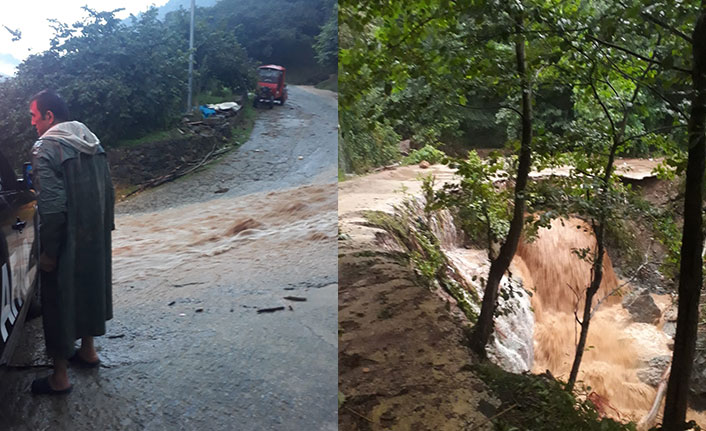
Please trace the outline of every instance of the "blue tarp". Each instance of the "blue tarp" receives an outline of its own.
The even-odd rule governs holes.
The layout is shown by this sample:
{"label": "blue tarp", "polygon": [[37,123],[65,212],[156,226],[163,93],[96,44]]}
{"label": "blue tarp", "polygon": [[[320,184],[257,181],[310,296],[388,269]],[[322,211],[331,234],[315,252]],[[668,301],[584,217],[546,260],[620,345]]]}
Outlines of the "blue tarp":
{"label": "blue tarp", "polygon": [[205,105],[201,105],[199,108],[204,118],[207,118],[216,113],[217,112],[213,109],[209,108]]}

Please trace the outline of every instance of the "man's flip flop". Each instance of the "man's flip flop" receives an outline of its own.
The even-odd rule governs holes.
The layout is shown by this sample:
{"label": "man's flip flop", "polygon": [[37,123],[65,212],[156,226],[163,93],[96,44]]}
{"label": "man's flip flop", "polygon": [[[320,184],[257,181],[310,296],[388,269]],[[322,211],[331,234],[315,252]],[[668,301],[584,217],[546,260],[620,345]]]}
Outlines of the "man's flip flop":
{"label": "man's flip flop", "polygon": [[56,390],[52,388],[49,382],[49,375],[47,377],[36,379],[32,382],[31,389],[31,393],[38,395],[58,395],[67,394],[71,392],[73,388],[73,385],[71,385],[67,388],[60,390]]}
{"label": "man's flip flop", "polygon": [[80,368],[97,368],[100,364],[100,359],[94,362],[87,361],[80,357],[80,356],[77,350],[68,360],[71,364]]}

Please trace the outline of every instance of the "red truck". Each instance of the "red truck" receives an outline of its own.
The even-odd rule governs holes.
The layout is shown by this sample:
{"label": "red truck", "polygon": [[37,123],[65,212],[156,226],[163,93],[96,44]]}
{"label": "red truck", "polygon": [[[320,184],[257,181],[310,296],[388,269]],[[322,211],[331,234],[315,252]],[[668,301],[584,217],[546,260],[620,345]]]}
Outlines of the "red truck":
{"label": "red truck", "polygon": [[266,104],[270,110],[273,106],[276,100],[280,105],[284,104],[287,98],[287,88],[285,82],[286,68],[276,65],[263,65],[258,68],[258,84],[253,102],[253,106],[257,108],[262,103]]}

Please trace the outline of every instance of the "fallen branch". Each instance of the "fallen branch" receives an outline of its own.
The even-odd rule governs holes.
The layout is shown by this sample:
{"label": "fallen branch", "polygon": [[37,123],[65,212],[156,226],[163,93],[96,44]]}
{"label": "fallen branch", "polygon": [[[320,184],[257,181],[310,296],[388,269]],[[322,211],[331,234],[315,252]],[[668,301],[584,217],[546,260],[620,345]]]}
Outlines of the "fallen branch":
{"label": "fallen branch", "polygon": [[278,311],[285,310],[285,308],[284,306],[281,306],[277,307],[267,308],[259,309],[258,308],[257,313],[270,313]]}
{"label": "fallen branch", "polygon": [[638,430],[649,430],[654,424],[658,415],[662,401],[666,394],[666,390],[669,376],[671,369],[671,360],[662,374],[655,399],[650,410],[638,423]]}
{"label": "fallen branch", "polygon": [[346,406],[343,406],[344,408],[357,416],[371,423],[375,424],[375,422],[367,417]]}
{"label": "fallen branch", "polygon": [[299,302],[303,302],[307,301],[307,299],[303,297],[289,296],[285,296],[284,299],[286,300]]}
{"label": "fallen branch", "polygon": [[482,422],[480,424],[469,429],[469,431],[471,431],[479,429],[484,425],[489,422],[497,418],[518,406],[517,404],[514,404],[497,414],[488,418]]}
{"label": "fallen branch", "polygon": [[183,166],[181,165],[168,174],[146,182],[140,185],[134,190],[123,196],[123,199],[150,188],[156,187],[165,183],[170,182],[193,172],[203,166],[213,158],[218,156],[228,151],[228,148],[216,151],[216,144],[214,144],[213,149],[199,162],[194,166],[184,171],[180,172]]}
{"label": "fallen branch", "polygon": [[615,288],[608,294],[599,300],[593,308],[590,315],[592,317],[597,311],[599,307],[605,299],[615,294],[621,290],[630,283],[636,279],[640,272],[649,262],[649,254],[652,246],[651,242],[650,245],[645,253],[645,259],[643,263],[637,268],[631,278],[620,284]]}

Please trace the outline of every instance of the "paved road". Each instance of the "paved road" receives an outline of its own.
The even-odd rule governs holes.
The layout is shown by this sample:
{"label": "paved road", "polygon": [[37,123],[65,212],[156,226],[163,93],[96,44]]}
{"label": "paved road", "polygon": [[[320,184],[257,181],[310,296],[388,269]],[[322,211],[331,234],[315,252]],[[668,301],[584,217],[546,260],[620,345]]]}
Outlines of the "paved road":
{"label": "paved road", "polygon": [[[118,206],[117,229],[114,234],[114,295],[115,317],[108,325],[108,335],[97,340],[103,364],[97,371],[70,370],[74,393],[62,398],[32,397],[28,391],[31,379],[47,374],[40,319],[28,323],[24,341],[0,381],[0,428],[16,430],[70,429],[75,430],[115,429],[178,430],[316,430],[337,429],[337,305],[336,98],[304,88],[292,87],[288,103],[260,113],[250,141],[205,171],[142,194]],[[286,307],[273,313],[256,313],[259,308]],[[305,298],[306,302],[286,300],[285,296]],[[227,193],[213,193],[228,187]]]}

